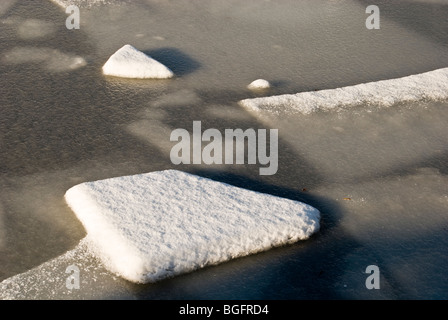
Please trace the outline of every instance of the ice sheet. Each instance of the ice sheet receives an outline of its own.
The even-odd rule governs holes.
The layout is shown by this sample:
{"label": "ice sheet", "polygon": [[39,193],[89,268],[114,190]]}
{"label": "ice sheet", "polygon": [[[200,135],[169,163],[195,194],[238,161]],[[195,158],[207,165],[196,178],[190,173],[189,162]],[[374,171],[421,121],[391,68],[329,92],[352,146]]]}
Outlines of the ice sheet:
{"label": "ice sheet", "polygon": [[0,16],[2,16],[18,1],[16,0],[3,0],[0,4]]}
{"label": "ice sheet", "polygon": [[133,282],[142,283],[152,282],[214,264],[308,238],[319,229],[320,215],[318,210],[306,204],[244,189],[175,170],[167,170],[143,174],[113,178],[77,185],[68,190],[65,197],[67,202],[83,224],[94,245],[93,249],[109,270]]}
{"label": "ice sheet", "polygon": [[[126,298],[130,296],[135,298],[131,290],[128,290],[124,279],[118,278],[103,268],[101,263],[89,249],[89,240],[88,237],[81,239],[76,247],[53,259],[47,261],[25,272],[15,275],[0,282],[0,300],[42,300],[55,299],[59,300],[70,299],[119,299]],[[78,290],[72,287],[76,282],[72,277],[79,275]],[[117,287],[123,288],[118,290]]]}
{"label": "ice sheet", "polygon": [[[75,72],[57,74],[40,70],[45,64],[25,63],[14,65],[2,62],[1,129],[1,201],[3,208],[3,247],[0,256],[0,281],[12,276],[23,285],[15,291],[20,297],[64,299],[91,298],[90,290],[97,292],[92,298],[117,298],[114,293],[130,288],[122,297],[128,299],[331,299],[394,297],[405,299],[446,298],[448,292],[443,269],[447,262],[446,224],[439,219],[446,211],[446,203],[438,195],[446,190],[447,183],[434,184],[434,175],[423,176],[414,192],[409,193],[412,181],[403,177],[419,167],[437,167],[446,178],[447,158],[447,102],[400,104],[391,108],[351,108],[343,112],[317,112],[308,116],[282,117],[271,126],[235,105],[234,101],[262,94],[248,92],[246,85],[260,77],[272,81],[271,95],[335,88],[410,75],[447,67],[446,7],[428,5],[437,1],[381,1],[381,30],[365,29],[367,3],[360,1],[232,1],[184,2],[152,0],[132,0],[121,6],[81,5],[81,30],[65,29],[66,10],[48,1],[15,1],[1,0],[3,50],[2,55],[16,48],[55,48],[61,52],[84,57],[90,65]],[[215,128],[279,128],[279,171],[275,176],[262,178],[249,166],[227,166],[217,169],[232,183],[251,186],[270,193],[295,195],[306,188],[300,199],[321,209],[324,225],[317,239],[200,271],[155,285],[137,286],[127,281],[115,282],[109,273],[100,279],[88,271],[93,263],[80,257],[78,249],[71,260],[57,258],[59,269],[41,273],[32,268],[52,259],[72,249],[85,234],[82,226],[63,200],[64,191],[80,182],[164,169],[170,166],[169,141],[161,139],[176,128],[190,128],[192,120],[200,120]],[[105,81],[98,71],[110,55],[126,43],[130,43],[171,68],[179,77],[174,81],[125,81],[109,78]],[[364,268],[370,264],[378,264],[381,271],[381,290],[366,290]],[[72,263],[81,268],[81,290],[67,290],[65,269]],[[19,32],[22,23],[31,19],[49,22],[54,28],[34,30],[24,34]],[[183,90],[197,93],[197,98],[187,96]],[[169,152],[160,152],[159,145],[165,144]],[[415,232],[421,224],[429,232]],[[0,283],[0,296],[6,293]]]}
{"label": "ice sheet", "polygon": [[321,110],[329,110],[341,107],[346,107],[364,104],[377,104],[383,106],[390,106],[398,102],[404,102],[417,101],[425,99],[435,100],[448,98],[448,67],[424,73],[399,78],[366,83],[357,85],[339,88],[282,95],[241,100],[239,103],[249,110],[257,112],[280,113],[298,113],[307,114]]}

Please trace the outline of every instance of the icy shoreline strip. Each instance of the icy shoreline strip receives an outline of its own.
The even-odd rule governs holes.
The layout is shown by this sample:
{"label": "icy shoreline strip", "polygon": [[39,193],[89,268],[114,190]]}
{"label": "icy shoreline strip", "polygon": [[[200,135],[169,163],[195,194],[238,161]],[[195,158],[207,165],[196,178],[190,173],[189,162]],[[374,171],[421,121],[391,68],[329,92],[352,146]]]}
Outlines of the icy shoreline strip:
{"label": "icy shoreline strip", "polygon": [[329,110],[337,108],[365,104],[375,104],[385,106],[390,106],[398,102],[417,101],[426,99],[435,100],[439,100],[448,98],[448,67],[424,73],[394,79],[372,82],[339,88],[293,94],[289,94],[240,100],[239,104],[250,111],[257,112],[266,112],[276,114],[287,114],[296,113],[309,114],[321,110]]}
{"label": "icy shoreline strip", "polygon": [[71,5],[75,5],[81,8],[89,8],[93,6],[105,5],[112,4],[119,4],[121,0],[50,0],[65,9],[67,7]]}
{"label": "icy shoreline strip", "polygon": [[273,247],[306,239],[319,230],[320,224],[320,211],[304,203],[240,188],[176,170],[167,170],[130,176],[126,176],[79,184],[66,191],[65,199],[85,227],[94,252],[109,270],[132,282],[141,283],[153,282],[239,257],[266,250]]}

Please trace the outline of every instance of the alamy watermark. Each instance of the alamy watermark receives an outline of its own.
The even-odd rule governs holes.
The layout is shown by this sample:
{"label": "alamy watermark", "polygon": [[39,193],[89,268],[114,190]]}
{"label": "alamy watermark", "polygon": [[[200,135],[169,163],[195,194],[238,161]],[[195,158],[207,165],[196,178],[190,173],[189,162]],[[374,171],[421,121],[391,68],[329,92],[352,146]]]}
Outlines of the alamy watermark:
{"label": "alamy watermark", "polygon": [[380,29],[380,11],[378,6],[374,5],[368,5],[366,9],[365,13],[370,13],[365,22],[365,24],[366,28],[370,30],[375,29]]}
{"label": "alamy watermark", "polygon": [[66,14],[70,14],[67,18],[65,22],[66,28],[70,30],[73,29],[80,29],[80,11],[78,6],[74,5],[71,5],[66,7]]}
{"label": "alamy watermark", "polygon": [[[170,154],[171,162],[176,165],[181,164],[236,164],[245,164],[246,155],[247,153],[247,164],[259,164],[265,166],[259,168],[259,175],[272,175],[276,173],[278,169],[278,129],[269,129],[269,152],[267,152],[267,129],[256,129],[250,128],[245,130],[239,129],[225,129],[223,135],[219,130],[212,128],[207,129],[202,133],[201,121],[193,121],[193,130],[192,135],[185,129],[180,128],[173,130],[170,136],[170,141],[177,141],[178,143],[172,147]],[[202,142],[206,142],[206,146],[202,147]]]}
{"label": "alamy watermark", "polygon": [[366,288],[370,290],[373,289],[380,289],[380,274],[379,267],[375,265],[370,265],[366,267],[365,273],[370,274],[366,279],[365,284]]}
{"label": "alamy watermark", "polygon": [[66,268],[65,273],[69,273],[71,275],[70,276],[66,278],[66,288],[70,290],[75,289],[80,289],[80,270],[78,266],[74,265],[71,265]]}

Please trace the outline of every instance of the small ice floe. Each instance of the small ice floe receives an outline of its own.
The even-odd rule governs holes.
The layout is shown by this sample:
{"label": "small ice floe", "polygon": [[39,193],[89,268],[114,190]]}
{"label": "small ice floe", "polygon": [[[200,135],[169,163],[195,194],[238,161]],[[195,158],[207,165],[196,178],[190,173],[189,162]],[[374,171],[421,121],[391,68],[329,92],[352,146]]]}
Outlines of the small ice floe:
{"label": "small ice floe", "polygon": [[128,44],[125,45],[113,54],[104,65],[102,69],[105,75],[127,78],[144,79],[165,79],[173,77],[174,75],[172,71],[164,65],[142,52]]}
{"label": "small ice floe", "polygon": [[331,110],[342,107],[347,107],[365,104],[371,104],[386,107],[401,102],[419,101],[424,99],[435,100],[448,98],[448,68],[443,68],[423,73],[394,79],[384,80],[343,87],[339,88],[280,95],[268,97],[262,97],[242,100],[238,103],[248,110],[258,113],[263,112],[277,114],[281,113],[286,114],[296,113],[309,114],[316,111]]}
{"label": "small ice floe", "polygon": [[78,184],[68,190],[65,195],[65,199],[86,229],[91,249],[108,270],[130,281],[138,283],[148,283],[226,261],[308,238],[320,229],[320,211],[304,203],[244,189],[177,170],[166,170],[128,176],[123,176]]}
{"label": "small ice floe", "polygon": [[255,90],[261,90],[270,88],[270,83],[266,80],[262,79],[258,79],[252,82],[248,85],[248,89]]}

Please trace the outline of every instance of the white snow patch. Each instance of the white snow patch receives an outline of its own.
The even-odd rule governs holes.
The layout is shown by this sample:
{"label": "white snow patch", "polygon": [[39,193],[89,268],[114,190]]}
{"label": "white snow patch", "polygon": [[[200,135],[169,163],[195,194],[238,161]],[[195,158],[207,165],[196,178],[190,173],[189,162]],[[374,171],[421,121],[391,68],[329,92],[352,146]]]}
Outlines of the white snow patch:
{"label": "white snow patch", "polygon": [[266,89],[270,88],[270,84],[267,80],[261,79],[257,79],[249,84],[248,87],[249,89],[253,90]]}
{"label": "white snow patch", "polygon": [[146,78],[153,79],[159,78],[160,79],[165,79],[173,77],[173,73],[169,68],[128,44],[127,44],[114,53],[108,60],[103,67],[103,73],[106,75],[129,78],[137,78],[142,79]]}
{"label": "white snow patch", "polygon": [[133,282],[142,283],[152,282],[238,257],[266,250],[272,247],[294,242],[308,238],[319,229],[320,215],[319,210],[300,202],[251,191],[176,170],[167,170],[82,183],[71,188],[66,192],[65,199],[83,224],[91,240],[92,248],[108,269]]}
{"label": "white snow patch", "polygon": [[268,97],[264,97],[240,100],[239,104],[249,110],[256,112],[265,112],[278,114],[287,113],[296,113],[309,114],[316,111],[323,110],[331,110],[340,107],[346,107],[364,104],[374,104],[384,106],[390,106],[398,102],[402,102],[417,101],[425,99],[436,100],[448,98],[448,67],[424,73],[393,79],[361,84],[339,88],[293,94],[287,94]]}

